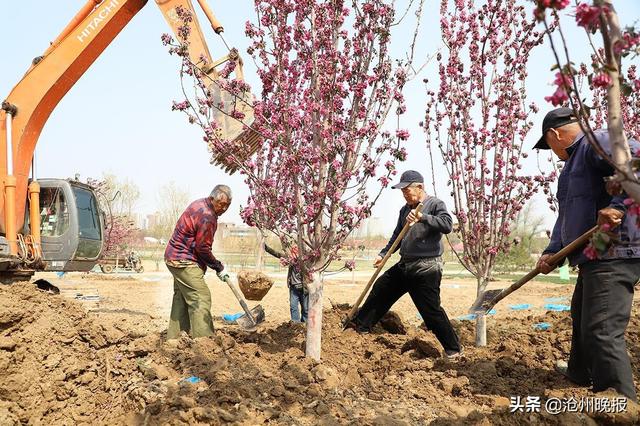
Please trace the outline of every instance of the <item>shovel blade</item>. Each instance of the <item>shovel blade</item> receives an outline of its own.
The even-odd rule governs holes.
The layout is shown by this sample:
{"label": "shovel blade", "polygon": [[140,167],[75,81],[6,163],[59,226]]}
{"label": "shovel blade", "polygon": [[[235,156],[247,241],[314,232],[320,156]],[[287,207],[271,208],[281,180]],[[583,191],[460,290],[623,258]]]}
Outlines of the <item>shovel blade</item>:
{"label": "shovel blade", "polygon": [[[261,305],[257,305],[250,310],[251,318],[245,314],[240,317],[236,320],[237,324],[246,329],[250,329],[254,328],[265,320],[265,313],[263,308]],[[255,323],[252,321],[252,317],[254,321],[255,319]]]}
{"label": "shovel blade", "polygon": [[502,289],[498,289],[494,290],[488,290],[482,293],[476,300],[472,306],[469,310],[469,313],[477,314],[488,313],[492,309],[495,304],[494,300],[502,291]]}

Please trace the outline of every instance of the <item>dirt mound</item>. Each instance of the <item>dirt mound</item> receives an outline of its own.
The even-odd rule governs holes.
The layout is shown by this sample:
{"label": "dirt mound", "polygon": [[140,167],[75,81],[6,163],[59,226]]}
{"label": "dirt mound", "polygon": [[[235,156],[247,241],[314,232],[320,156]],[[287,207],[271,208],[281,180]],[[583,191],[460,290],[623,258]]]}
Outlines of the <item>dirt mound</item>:
{"label": "dirt mound", "polygon": [[261,272],[251,271],[242,271],[237,274],[240,289],[247,300],[256,301],[261,301],[274,284],[272,279]]}
{"label": "dirt mound", "polygon": [[407,334],[407,328],[398,314],[392,311],[389,311],[381,318],[378,325],[388,332],[394,334]]}
{"label": "dirt mound", "polygon": [[[134,360],[138,353],[135,348],[141,346],[127,332],[109,324],[96,324],[77,303],[36,290],[34,284],[18,284],[11,286],[0,286],[0,424],[14,424],[16,419],[24,423],[77,423],[94,421],[107,422],[137,408],[122,395],[131,389],[131,373],[137,369]],[[144,339],[158,340],[156,335]]]}
{"label": "dirt mound", "polygon": [[[429,332],[401,323],[407,334],[391,334],[378,327],[369,335],[342,329],[343,310],[324,311],[322,363],[304,357],[304,324],[287,323],[249,333],[232,326],[219,329],[214,337],[194,340],[185,335],[168,343],[156,332],[141,337],[121,324],[87,314],[77,302],[36,291],[32,286],[0,286],[0,424],[38,423],[49,424],[125,424],[217,424],[221,423],[256,424],[267,422],[278,424],[425,424],[437,419],[436,424],[595,424],[637,424],[640,420],[636,406],[620,417],[593,412],[589,417],[579,414],[509,413],[510,397],[575,398],[591,395],[587,389],[575,388],[552,370],[555,360],[566,357],[570,341],[570,320],[567,313],[556,313],[525,319],[490,320],[489,347],[473,348],[473,323],[453,322],[465,347],[464,355],[456,362],[441,357],[439,343]],[[637,378],[639,366],[640,319],[636,308],[629,327],[628,339]],[[543,320],[552,326],[546,331],[537,331],[532,325]]]}

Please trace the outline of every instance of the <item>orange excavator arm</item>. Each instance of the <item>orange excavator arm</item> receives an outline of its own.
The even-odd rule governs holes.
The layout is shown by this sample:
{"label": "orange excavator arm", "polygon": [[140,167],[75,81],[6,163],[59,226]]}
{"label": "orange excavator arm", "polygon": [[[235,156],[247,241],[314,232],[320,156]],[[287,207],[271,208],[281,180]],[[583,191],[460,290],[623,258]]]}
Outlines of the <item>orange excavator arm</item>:
{"label": "orange excavator arm", "polygon": [[[0,185],[2,200],[0,204],[0,232],[5,234],[13,255],[16,251],[16,231],[22,228],[24,222],[29,174],[36,144],[44,125],[58,103],[117,35],[146,4],[148,0],[89,0],[70,22],[42,56],[35,59],[33,64],[3,103],[0,113]],[[175,9],[181,7],[191,12],[193,19],[189,44],[189,54],[192,61],[197,64],[204,58],[208,64],[214,64],[195,14],[191,0],[155,0],[175,34],[181,24]],[[224,30],[204,0],[198,0],[214,31],[219,34]],[[215,79],[215,69],[210,68],[210,76]],[[217,63],[230,59],[227,57]]]}

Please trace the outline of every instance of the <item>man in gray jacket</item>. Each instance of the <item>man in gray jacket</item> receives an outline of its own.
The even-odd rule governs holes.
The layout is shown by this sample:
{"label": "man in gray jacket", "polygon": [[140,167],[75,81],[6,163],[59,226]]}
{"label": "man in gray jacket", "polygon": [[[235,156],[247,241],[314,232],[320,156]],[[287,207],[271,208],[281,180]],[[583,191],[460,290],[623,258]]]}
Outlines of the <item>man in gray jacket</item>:
{"label": "man in gray jacket", "polygon": [[[443,252],[442,235],[450,233],[452,229],[452,219],[446,208],[444,202],[435,197],[427,195],[424,189],[424,179],[418,171],[409,170],[402,174],[400,182],[392,187],[396,189],[401,189],[406,202],[400,211],[396,227],[387,245],[380,253],[374,265],[378,266],[401,231],[407,221],[412,224],[399,246],[401,259],[377,280],[365,302],[351,325],[358,331],[368,331],[378,322],[399,298],[408,292],[425,323],[426,327],[434,333],[442,345],[448,357],[456,357],[462,352],[458,338],[440,301],[440,285],[442,274],[442,265],[441,256]],[[415,208],[421,201],[423,205],[421,212],[416,212]]]}

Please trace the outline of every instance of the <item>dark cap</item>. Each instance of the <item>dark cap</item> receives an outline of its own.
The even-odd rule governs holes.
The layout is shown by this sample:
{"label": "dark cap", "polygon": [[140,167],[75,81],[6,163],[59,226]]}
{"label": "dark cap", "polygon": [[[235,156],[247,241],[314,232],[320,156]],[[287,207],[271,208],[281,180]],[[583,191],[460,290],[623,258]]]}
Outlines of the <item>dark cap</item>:
{"label": "dark cap", "polygon": [[542,136],[538,141],[534,147],[534,149],[551,149],[544,138],[548,130],[561,127],[570,123],[579,122],[575,115],[572,108],[557,108],[547,113],[543,120],[542,127]]}
{"label": "dark cap", "polygon": [[412,170],[408,170],[403,173],[400,178],[400,182],[392,186],[392,188],[397,189],[402,189],[408,186],[413,183],[424,183],[423,176],[419,172]]}

